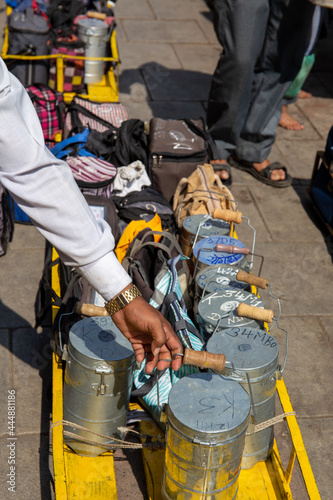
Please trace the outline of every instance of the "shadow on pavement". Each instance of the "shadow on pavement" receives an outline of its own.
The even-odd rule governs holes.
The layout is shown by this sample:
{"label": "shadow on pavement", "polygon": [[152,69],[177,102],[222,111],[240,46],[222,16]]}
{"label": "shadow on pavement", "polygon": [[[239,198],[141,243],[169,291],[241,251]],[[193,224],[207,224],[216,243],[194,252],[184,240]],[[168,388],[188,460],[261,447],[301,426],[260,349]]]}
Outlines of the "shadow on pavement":
{"label": "shadow on pavement", "polygon": [[[53,479],[49,464],[50,446],[50,442],[49,427],[52,409],[52,387],[51,383],[52,377],[52,355],[50,347],[50,332],[46,330],[38,334],[36,329],[32,328],[31,324],[4,304],[0,298],[0,316],[2,325],[14,325],[10,327],[3,326],[3,331],[0,337],[0,344],[10,351],[12,356],[27,364],[33,369],[37,370],[42,381],[41,396],[39,459],[39,471],[41,496],[42,500],[52,500]],[[9,378],[11,387],[13,387],[14,374],[14,369],[11,362],[8,368],[10,373]],[[30,405],[34,405],[34,401],[30,401]],[[8,331],[8,337],[3,333]],[[21,432],[17,432],[18,437]]]}

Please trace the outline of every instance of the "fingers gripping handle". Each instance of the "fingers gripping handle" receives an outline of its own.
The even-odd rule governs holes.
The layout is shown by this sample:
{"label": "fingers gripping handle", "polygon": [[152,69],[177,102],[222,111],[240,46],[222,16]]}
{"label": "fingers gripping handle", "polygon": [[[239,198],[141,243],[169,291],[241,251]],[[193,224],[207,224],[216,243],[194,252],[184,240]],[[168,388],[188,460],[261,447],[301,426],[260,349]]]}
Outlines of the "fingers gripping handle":
{"label": "fingers gripping handle", "polygon": [[107,316],[109,315],[105,308],[101,307],[91,304],[76,302],[74,310],[76,314],[81,314],[85,316],[91,317],[100,316]]}
{"label": "fingers gripping handle", "polygon": [[237,313],[239,316],[246,317],[257,320],[261,321],[265,321],[269,323],[273,321],[273,316],[274,314],[272,310],[264,309],[249,305],[244,303],[240,303],[237,308]]}
{"label": "fingers gripping handle", "polygon": [[227,222],[233,222],[238,224],[242,222],[242,213],[243,212],[224,209],[215,208],[212,214],[212,215],[214,219],[221,219]]}
{"label": "fingers gripping handle", "polygon": [[209,353],[205,351],[195,351],[191,349],[186,348],[184,354],[183,359],[183,363],[189,365],[193,365],[203,369],[211,369],[217,372],[221,372],[224,369],[226,361],[224,354],[217,354]]}
{"label": "fingers gripping handle", "polygon": [[262,289],[267,289],[269,282],[267,279],[258,277],[254,275],[241,270],[239,270],[236,276],[236,277],[238,281],[242,281],[251,285],[253,285],[258,287]]}

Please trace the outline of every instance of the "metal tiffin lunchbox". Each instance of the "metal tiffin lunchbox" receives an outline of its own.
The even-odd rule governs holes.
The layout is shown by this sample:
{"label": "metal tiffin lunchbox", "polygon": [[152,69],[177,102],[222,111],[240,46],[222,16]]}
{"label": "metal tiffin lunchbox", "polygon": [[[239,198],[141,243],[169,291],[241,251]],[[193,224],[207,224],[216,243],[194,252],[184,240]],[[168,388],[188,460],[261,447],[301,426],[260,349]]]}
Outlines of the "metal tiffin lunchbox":
{"label": "metal tiffin lunchbox", "polygon": [[232,288],[250,291],[251,287],[248,283],[238,280],[237,275],[239,268],[225,265],[217,265],[213,266],[209,266],[197,273],[194,279],[194,296],[193,300],[194,304],[194,310],[197,311],[198,304],[202,297],[209,293],[217,292],[228,288]]}
{"label": "metal tiffin lunchbox", "polygon": [[[63,430],[72,433],[71,437],[64,435],[64,440],[77,454],[95,456],[101,454],[112,447],[112,439],[108,439],[92,434],[89,430],[107,436],[118,438],[123,438],[122,434],[118,429],[126,424],[127,411],[132,387],[135,364],[134,352],[130,343],[122,334],[109,317],[94,317],[84,319],[74,324],[70,329],[68,345],[64,347],[63,358],[66,362],[63,397],[63,419],[83,427],[88,430],[79,429],[65,424]],[[92,440],[105,446],[99,446],[85,443],[84,439]]]}
{"label": "metal tiffin lunchbox", "polygon": [[[223,352],[227,360],[225,367],[221,373],[235,381],[239,382],[251,396],[253,404],[254,420],[256,426],[275,417],[275,405],[276,381],[280,378],[286,363],[288,347],[288,334],[285,360],[282,369],[278,362],[279,348],[277,340],[266,331],[259,329],[239,327],[233,327],[216,333],[208,340],[206,348],[208,352],[218,354]],[[266,460],[272,450],[274,437],[273,425],[253,433],[248,430],[246,435],[242,461],[242,468],[247,469],[252,467],[259,461]]]}
{"label": "metal tiffin lunchbox", "polygon": [[197,321],[201,335],[207,340],[211,335],[217,331],[236,326],[240,326],[254,328],[263,328],[264,321],[271,322],[273,318],[273,311],[264,309],[263,301],[257,295],[243,290],[228,288],[226,289],[205,295],[199,302],[198,306]]}
{"label": "metal tiffin lunchbox", "polygon": [[193,215],[186,217],[183,221],[180,233],[180,244],[184,255],[189,257],[191,254],[193,245],[198,241],[204,238],[212,236],[228,235],[230,232],[230,224],[220,219],[215,219],[209,214],[204,215],[201,214],[197,215]]}
{"label": "metal tiffin lunchbox", "polygon": [[227,500],[235,500],[237,493],[239,475],[246,430],[249,422],[250,414],[250,399],[247,393],[241,385],[224,376],[213,373],[206,372],[194,374],[179,380],[171,389],[166,412],[167,416],[166,446],[162,485],[162,499],[167,500],[202,500],[206,499]]}

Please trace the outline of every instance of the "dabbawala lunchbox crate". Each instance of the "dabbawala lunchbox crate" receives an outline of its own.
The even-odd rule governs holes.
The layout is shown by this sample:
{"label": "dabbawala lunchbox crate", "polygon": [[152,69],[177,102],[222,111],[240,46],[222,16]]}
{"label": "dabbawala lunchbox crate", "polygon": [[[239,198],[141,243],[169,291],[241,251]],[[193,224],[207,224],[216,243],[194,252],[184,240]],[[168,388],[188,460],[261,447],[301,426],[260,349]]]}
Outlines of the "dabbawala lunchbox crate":
{"label": "dabbawala lunchbox crate", "polygon": [[[191,376],[198,386],[198,391],[219,390],[219,380],[210,378],[216,375],[204,372],[181,379],[182,383],[173,386],[168,413],[171,431],[165,435],[161,427],[152,419],[140,420],[139,425],[142,447],[142,456],[148,500],[163,500],[171,498],[182,500],[278,500],[293,499],[292,484],[294,465],[298,463],[304,485],[303,499],[318,500],[320,496],[304,445],[300,430],[282,376],[276,380],[276,391],[290,439],[290,448],[286,451],[284,442],[282,460],[278,447],[279,435],[273,440],[269,457],[248,468],[240,468],[240,451],[244,441],[244,432],[249,420],[249,401],[244,390],[240,388],[239,411],[232,415],[230,422],[238,421],[234,426],[223,428],[215,415],[209,427],[204,419],[202,431],[192,435],[191,422],[197,422],[195,415],[199,403],[199,413],[210,409],[212,405],[205,402],[203,407],[200,399],[192,404],[190,413],[179,402],[192,394],[191,398],[195,399],[195,385],[191,385]],[[113,450],[94,456],[79,449],[77,454],[70,440],[75,436],[66,437],[64,415],[68,415],[68,409],[74,408],[75,394],[70,395],[70,405],[64,393],[65,362],[54,353],[53,358],[53,397],[52,430],[54,479],[56,500],[88,499],[101,500],[123,500],[117,494],[117,484],[114,466]],[[119,371],[125,375],[127,387],[131,380],[127,373],[131,371],[133,359],[125,346],[121,346],[123,360]],[[113,375],[102,370],[97,374],[98,382],[94,388],[99,393],[109,386]],[[73,355],[87,370],[87,357],[75,340],[73,344]],[[223,485],[221,491],[201,492],[193,486],[206,484]],[[52,269],[52,288],[59,294],[59,283],[56,265]],[[233,461],[222,467],[218,457],[227,456],[231,449],[234,456]],[[194,487],[180,492],[174,491],[180,481]],[[207,470],[215,463],[214,474],[207,474]],[[102,330],[100,336],[102,343],[107,340]],[[175,458],[174,447],[182,452]],[[274,366],[276,359],[274,353],[272,359]],[[122,416],[117,414],[116,419],[122,420]],[[231,400],[226,392],[223,397]],[[173,473],[178,480],[172,480]],[[217,409],[224,413],[223,407]],[[54,307],[53,318],[57,311]],[[54,261],[58,255],[54,252]],[[217,429],[211,429],[217,423]],[[190,461],[196,467],[189,466]],[[144,446],[148,441],[149,447]]]}

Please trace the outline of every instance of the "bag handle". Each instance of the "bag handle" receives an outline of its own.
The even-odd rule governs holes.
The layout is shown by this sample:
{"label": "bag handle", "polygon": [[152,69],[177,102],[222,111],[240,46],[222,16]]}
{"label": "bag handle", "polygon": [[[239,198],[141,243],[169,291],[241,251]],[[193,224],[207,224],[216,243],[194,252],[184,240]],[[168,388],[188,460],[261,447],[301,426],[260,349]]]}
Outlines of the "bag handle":
{"label": "bag handle", "polygon": [[[88,136],[89,132],[89,127],[82,132],[66,139],[55,145],[51,150],[51,151],[54,155],[55,156],[59,158],[63,157],[66,153],[67,152],[63,150],[68,146],[74,144],[85,144],[87,141]],[[58,156],[60,153],[62,156]]]}
{"label": "bag handle", "polygon": [[178,252],[182,254],[181,248],[175,236],[167,232],[155,231],[151,230],[144,233],[144,234],[141,240],[136,240],[130,252],[130,255],[124,258],[134,258],[137,253],[142,247],[147,246],[155,246],[167,252],[171,259],[172,256],[171,253],[171,249],[166,245],[162,243],[153,241],[145,241],[149,235],[150,236],[161,235],[162,237],[166,237],[173,245]]}
{"label": "bag handle", "polygon": [[110,129],[117,130],[117,127],[116,127],[112,124],[108,122],[94,113],[78,103],[75,102],[70,105],[68,111],[70,113],[72,121],[72,129],[75,129],[80,127],[84,127],[78,116],[79,111],[80,112],[88,117],[97,121],[103,125]]}
{"label": "bag handle", "polygon": [[156,231],[150,230],[152,231],[147,231],[143,236],[142,240],[141,240],[143,243],[148,236],[149,235],[159,235],[168,239],[174,246],[177,251],[181,254],[182,254],[182,250],[175,236],[171,233],[164,231]]}
{"label": "bag handle", "polygon": [[[193,122],[193,121],[187,118],[182,119],[190,129],[205,140],[207,141],[208,148],[210,152],[211,159],[218,159],[218,152],[216,144],[209,132],[205,130],[205,128],[201,128],[194,123]],[[204,127],[205,127],[205,122],[203,118],[199,118],[202,120],[203,126]]]}

